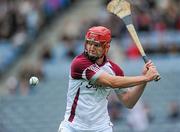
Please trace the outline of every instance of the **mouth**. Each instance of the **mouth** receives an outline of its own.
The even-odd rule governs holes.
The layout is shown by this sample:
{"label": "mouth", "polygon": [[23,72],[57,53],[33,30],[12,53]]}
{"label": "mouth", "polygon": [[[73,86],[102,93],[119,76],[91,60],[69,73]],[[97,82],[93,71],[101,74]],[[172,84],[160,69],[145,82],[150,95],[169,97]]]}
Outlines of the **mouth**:
{"label": "mouth", "polygon": [[95,55],[95,51],[91,50],[89,50],[89,54]]}

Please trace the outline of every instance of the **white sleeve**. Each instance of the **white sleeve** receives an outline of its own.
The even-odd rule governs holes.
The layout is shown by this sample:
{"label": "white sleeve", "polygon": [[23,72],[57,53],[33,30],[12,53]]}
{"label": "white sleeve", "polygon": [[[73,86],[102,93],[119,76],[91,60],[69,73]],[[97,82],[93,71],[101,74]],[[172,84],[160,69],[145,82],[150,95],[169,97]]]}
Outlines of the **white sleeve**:
{"label": "white sleeve", "polygon": [[84,70],[82,74],[82,78],[90,81],[93,83],[95,83],[98,78],[103,71],[104,70],[101,70],[97,64],[92,64],[94,65],[91,65]]}

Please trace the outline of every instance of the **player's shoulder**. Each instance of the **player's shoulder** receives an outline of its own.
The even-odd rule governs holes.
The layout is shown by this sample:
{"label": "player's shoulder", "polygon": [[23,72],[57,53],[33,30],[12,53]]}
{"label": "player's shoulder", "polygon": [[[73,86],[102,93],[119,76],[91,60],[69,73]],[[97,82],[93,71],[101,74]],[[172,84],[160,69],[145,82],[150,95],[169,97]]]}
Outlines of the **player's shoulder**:
{"label": "player's shoulder", "polygon": [[114,71],[117,76],[124,76],[124,73],[121,67],[112,61],[110,59],[109,62],[113,71]]}
{"label": "player's shoulder", "polygon": [[79,54],[81,55],[76,56],[73,60],[71,64],[71,74],[72,78],[81,78],[83,71],[87,68],[93,64],[94,63],[90,61],[84,54]]}
{"label": "player's shoulder", "polygon": [[87,66],[94,64],[83,54],[79,54],[81,55],[76,56],[73,60],[71,64],[71,67],[75,67],[73,66],[78,67],[89,67]]}

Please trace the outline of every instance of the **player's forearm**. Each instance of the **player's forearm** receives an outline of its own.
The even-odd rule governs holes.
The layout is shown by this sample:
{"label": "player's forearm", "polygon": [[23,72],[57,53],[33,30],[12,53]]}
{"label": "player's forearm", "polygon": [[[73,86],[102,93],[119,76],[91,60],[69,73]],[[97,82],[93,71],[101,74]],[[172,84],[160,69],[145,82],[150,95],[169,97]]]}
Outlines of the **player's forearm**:
{"label": "player's forearm", "polygon": [[111,80],[110,81],[110,86],[113,88],[123,88],[130,87],[146,83],[147,81],[146,77],[145,76],[141,76],[129,77],[124,76],[126,77],[116,76]]}
{"label": "player's forearm", "polygon": [[147,81],[148,83],[148,79],[147,77],[142,75],[143,76],[134,76],[130,77],[126,76],[113,76],[109,74],[104,72],[104,73],[101,74],[97,80],[97,83],[101,84],[101,85],[113,88],[125,88],[134,86],[146,83]]}
{"label": "player's forearm", "polygon": [[138,85],[133,88],[131,88],[133,89],[129,91],[129,96],[127,100],[127,105],[128,103],[129,108],[133,108],[134,106],[137,102],[143,93],[143,92],[145,88],[146,84],[140,84],[142,85]]}
{"label": "player's forearm", "polygon": [[133,87],[132,89],[128,90],[128,92],[123,95],[121,96],[123,97],[119,97],[120,95],[117,97],[121,98],[122,101],[124,105],[128,108],[133,108],[134,106],[137,102],[143,93],[144,89],[145,89],[146,83],[139,85]]}

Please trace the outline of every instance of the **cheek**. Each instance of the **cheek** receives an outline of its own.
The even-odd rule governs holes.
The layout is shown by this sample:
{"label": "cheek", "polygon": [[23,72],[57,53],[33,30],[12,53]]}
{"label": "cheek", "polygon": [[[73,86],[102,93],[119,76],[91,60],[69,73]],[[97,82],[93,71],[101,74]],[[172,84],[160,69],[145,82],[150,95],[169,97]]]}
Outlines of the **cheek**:
{"label": "cheek", "polygon": [[85,43],[85,49],[89,48],[88,47],[88,44]]}
{"label": "cheek", "polygon": [[90,50],[90,46],[87,44],[86,43],[85,48],[88,52]]}
{"label": "cheek", "polygon": [[98,55],[102,55],[103,53],[103,49],[98,49],[97,52]]}
{"label": "cheek", "polygon": [[89,52],[91,48],[91,46],[87,45],[86,46],[86,50]]}

